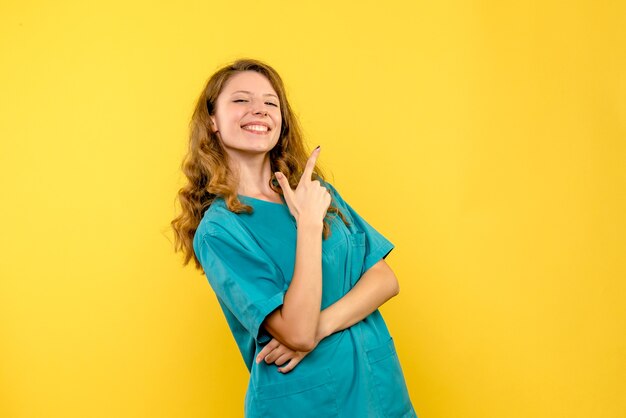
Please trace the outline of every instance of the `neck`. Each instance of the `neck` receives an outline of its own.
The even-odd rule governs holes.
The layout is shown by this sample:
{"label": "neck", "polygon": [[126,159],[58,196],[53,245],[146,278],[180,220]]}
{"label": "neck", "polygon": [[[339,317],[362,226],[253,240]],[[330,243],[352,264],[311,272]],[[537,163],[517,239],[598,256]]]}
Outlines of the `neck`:
{"label": "neck", "polygon": [[272,177],[269,153],[264,154],[245,157],[238,156],[235,158],[231,157],[233,171],[238,174],[239,182],[237,193],[242,195],[251,196],[259,195],[270,196],[276,194],[269,186],[269,182]]}

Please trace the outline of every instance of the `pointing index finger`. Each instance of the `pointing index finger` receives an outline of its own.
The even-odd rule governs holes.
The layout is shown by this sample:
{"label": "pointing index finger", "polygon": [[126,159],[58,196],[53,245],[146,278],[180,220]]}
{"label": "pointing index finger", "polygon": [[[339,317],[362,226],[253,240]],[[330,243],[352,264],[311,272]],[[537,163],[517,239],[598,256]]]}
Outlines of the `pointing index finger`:
{"label": "pointing index finger", "polygon": [[309,182],[312,180],[312,176],[313,170],[314,168],[321,149],[319,145],[312,153],[307,162],[301,178],[301,182],[304,179]]}

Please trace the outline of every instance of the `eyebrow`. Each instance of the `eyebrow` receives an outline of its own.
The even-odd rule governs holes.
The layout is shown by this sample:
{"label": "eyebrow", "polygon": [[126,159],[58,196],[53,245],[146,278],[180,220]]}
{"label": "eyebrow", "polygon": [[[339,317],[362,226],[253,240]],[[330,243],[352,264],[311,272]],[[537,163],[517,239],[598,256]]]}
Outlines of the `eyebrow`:
{"label": "eyebrow", "polygon": [[[240,93],[253,94],[249,91],[239,90],[234,92],[231,94]],[[263,95],[266,96],[272,96],[277,98],[278,100],[278,96],[274,95],[276,94],[267,93]]]}

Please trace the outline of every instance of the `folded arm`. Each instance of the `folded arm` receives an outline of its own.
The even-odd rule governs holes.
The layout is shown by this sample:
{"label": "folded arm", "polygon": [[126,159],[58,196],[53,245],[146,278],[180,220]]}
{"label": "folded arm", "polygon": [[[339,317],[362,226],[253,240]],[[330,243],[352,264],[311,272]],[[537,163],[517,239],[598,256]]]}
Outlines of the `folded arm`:
{"label": "folded arm", "polygon": [[290,371],[311,351],[315,348],[320,341],[333,333],[346,329],[364,319],[391,298],[399,293],[399,284],[395,275],[385,260],[381,259],[364,274],[350,291],[339,300],[320,312],[316,336],[313,348],[307,351],[294,351],[282,342],[280,336],[275,336],[260,352],[256,359],[257,364],[264,359],[268,363],[275,363],[279,366],[289,361],[287,365],[278,370],[284,373]]}
{"label": "folded arm", "polygon": [[342,298],[321,312],[318,328],[318,341],[336,332],[346,329],[364,319],[387,301],[399,293],[399,284],[394,273],[385,260],[381,259],[364,274],[350,291]]}

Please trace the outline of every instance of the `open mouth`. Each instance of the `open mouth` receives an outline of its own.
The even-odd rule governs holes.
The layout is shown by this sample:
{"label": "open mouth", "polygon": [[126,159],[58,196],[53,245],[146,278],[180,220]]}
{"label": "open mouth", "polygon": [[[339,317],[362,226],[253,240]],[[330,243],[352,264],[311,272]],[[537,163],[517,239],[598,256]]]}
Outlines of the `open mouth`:
{"label": "open mouth", "polygon": [[246,125],[241,127],[242,129],[250,132],[256,134],[265,134],[270,132],[271,130],[268,126],[256,124],[249,124],[251,125]]}

